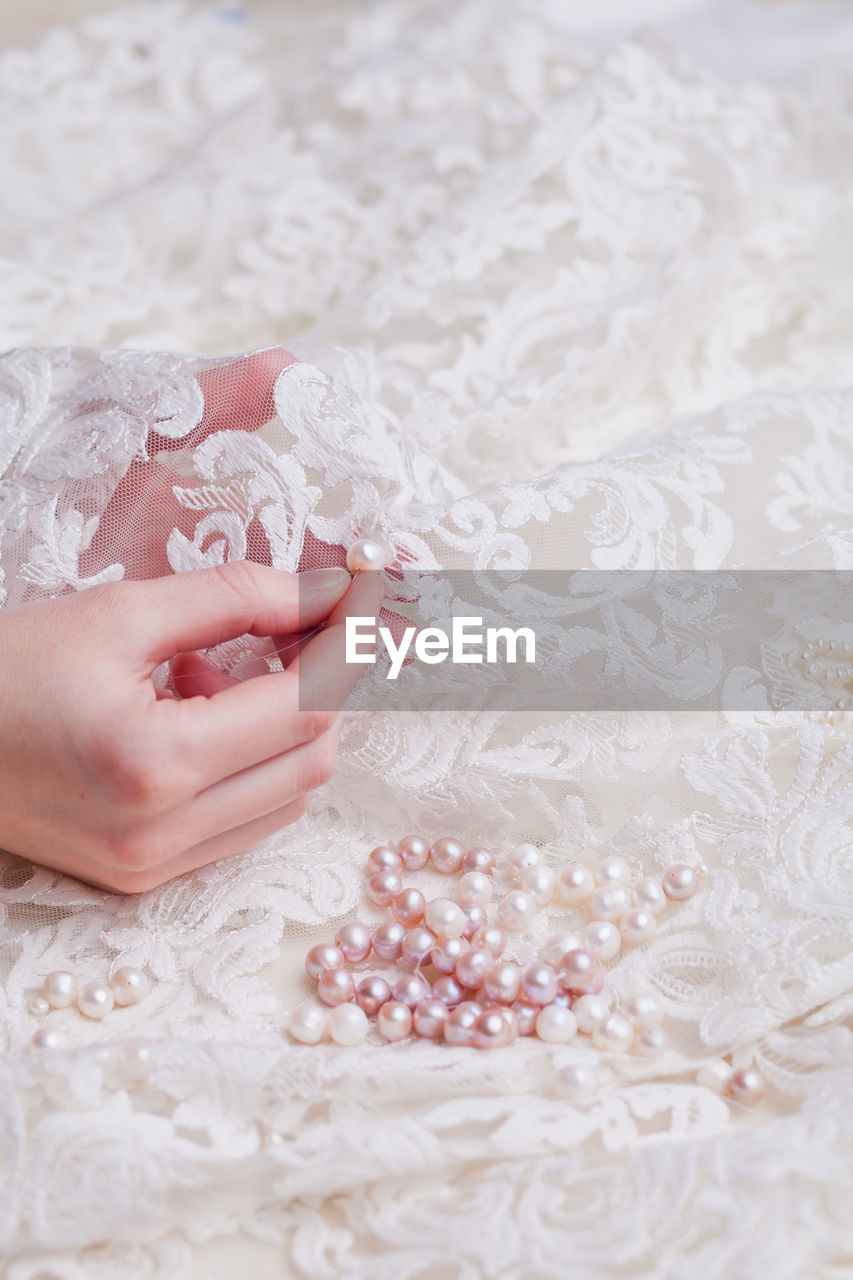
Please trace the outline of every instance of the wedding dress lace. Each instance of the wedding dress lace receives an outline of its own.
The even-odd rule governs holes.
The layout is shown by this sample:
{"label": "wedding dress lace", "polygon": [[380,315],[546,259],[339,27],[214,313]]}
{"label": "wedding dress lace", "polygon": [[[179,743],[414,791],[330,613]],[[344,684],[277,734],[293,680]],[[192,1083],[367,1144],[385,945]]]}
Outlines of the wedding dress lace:
{"label": "wedding dress lace", "polygon": [[[831,53],[821,77],[719,75],[656,34],[579,35],[566,5],[528,0],[327,4],[298,14],[153,3],[125,7],[0,56],[4,186],[0,387],[0,572],[5,606],[117,579],[260,556],[287,570],[331,563],[359,531],[382,531],[404,569],[853,569],[853,389],[850,385],[853,86]],[[300,822],[251,850],[137,897],[117,897],[1,854],[0,1242],[11,1280],[223,1275],[204,1246],[234,1237],[276,1259],[273,1274],[316,1277],[830,1278],[849,1274],[853,1252],[853,746],[848,712],[614,712],[382,711],[358,690],[342,734],[338,771]],[[617,850],[645,874],[703,860],[711,872],[700,893],[612,969],[617,992],[653,989],[664,1001],[672,1047],[663,1060],[604,1059],[603,1090],[583,1105],[561,1097],[556,1071],[581,1050],[525,1041],[493,1055],[422,1042],[346,1049],[290,1043],[286,1016],[306,992],[301,957],[346,919],[376,918],[361,897],[366,852],[413,829],[491,844],[500,856],[523,839],[541,844],[551,865]],[[98,1024],[62,1013],[73,1048],[43,1056],[31,1051],[27,998],[56,967],[95,979],[116,963],[144,966],[156,982],[150,998]],[[717,1054],[761,1065],[771,1098],[750,1114],[695,1083],[695,1067]],[[519,955],[572,916],[549,907]],[[236,642],[218,656],[238,672],[248,646]],[[850,39],[842,20],[822,37],[827,51]]]}

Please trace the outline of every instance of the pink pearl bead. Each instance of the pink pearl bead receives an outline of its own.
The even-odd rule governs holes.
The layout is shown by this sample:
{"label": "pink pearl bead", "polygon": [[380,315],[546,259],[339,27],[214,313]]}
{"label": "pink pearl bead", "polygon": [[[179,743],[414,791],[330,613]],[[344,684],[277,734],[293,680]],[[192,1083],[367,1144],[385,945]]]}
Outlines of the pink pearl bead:
{"label": "pink pearl bead", "polygon": [[408,871],[420,870],[427,864],[429,857],[429,843],[421,837],[416,835],[407,835],[398,843],[397,852],[402,862],[403,867]]}
{"label": "pink pearl bead", "polygon": [[511,1034],[511,1029],[501,1010],[491,1009],[481,1014],[474,1023],[471,1036],[471,1044],[478,1049],[491,1049],[505,1046],[509,1041]]}
{"label": "pink pearl bead", "polygon": [[463,1002],[450,1011],[444,1025],[444,1036],[447,1043],[456,1046],[470,1046],[474,1024],[482,1012],[482,1007],[474,1002]]}
{"label": "pink pearl bead", "polygon": [[400,977],[395,984],[392,993],[393,1001],[404,1004],[413,1009],[420,1001],[431,997],[431,989],[428,982],[420,976],[415,974],[408,974]]}
{"label": "pink pearl bead", "polygon": [[588,950],[578,949],[568,952],[561,960],[558,971],[558,982],[563,989],[578,995],[600,993],[604,985],[604,976],[598,959]]}
{"label": "pink pearl bead", "polygon": [[501,930],[494,926],[487,926],[478,930],[471,937],[472,947],[479,949],[488,949],[497,959],[503,954],[506,944],[505,936]]}
{"label": "pink pearl bead", "polygon": [[525,971],[521,985],[522,995],[532,1003],[542,1006],[549,1004],[554,1000],[558,992],[558,982],[556,972],[552,966],[542,963],[532,965]]}
{"label": "pink pearl bead", "polygon": [[505,1042],[507,1044],[514,1042],[518,1037],[520,1033],[520,1020],[512,1007],[502,1007],[499,1011],[504,1019],[507,1027],[507,1036]]}
{"label": "pink pearl bead", "polygon": [[485,908],[477,904],[469,904],[462,907],[463,913],[466,918],[466,923],[463,933],[463,937],[470,940],[477,931],[482,928],[487,926],[488,922],[487,912]]}
{"label": "pink pearl bead", "polygon": [[465,853],[461,864],[462,871],[466,873],[473,871],[477,871],[487,875],[493,874],[496,864],[495,855],[488,849],[481,847],[475,847]]}
{"label": "pink pearl bead", "polygon": [[455,970],[456,978],[462,986],[471,989],[479,989],[492,971],[496,963],[496,959],[492,953],[484,948],[472,949],[457,959]]}
{"label": "pink pearl bead", "polygon": [[520,991],[522,974],[519,966],[505,961],[496,965],[486,979],[482,989],[485,996],[488,1000],[501,1004],[510,1004],[518,998]]}
{"label": "pink pearl bead", "polygon": [[420,923],[423,918],[426,903],[424,896],[420,891],[414,888],[408,888],[402,890],[394,899],[392,905],[392,912],[396,920],[407,928],[411,928]]}
{"label": "pink pearl bead", "polygon": [[436,870],[445,874],[453,874],[459,871],[465,850],[458,840],[448,837],[442,837],[432,844],[430,851],[430,858]]}
{"label": "pink pearl bead", "polygon": [[413,1018],[414,1031],[421,1037],[435,1039],[443,1037],[444,1026],[449,1012],[446,1005],[436,998],[429,997],[421,1001],[415,1008]]}
{"label": "pink pearl bead", "polygon": [[386,961],[395,961],[400,958],[402,945],[406,932],[403,926],[396,922],[387,922],[376,929],[373,934],[372,941],[373,950],[377,956]]}
{"label": "pink pearl bead", "polygon": [[515,1000],[511,1007],[515,1013],[519,1024],[519,1034],[523,1036],[534,1034],[536,1019],[540,1011],[540,1006],[523,999]]}
{"label": "pink pearl bead", "polygon": [[369,1016],[375,1016],[381,1007],[391,999],[391,989],[388,983],[376,974],[364,978],[358,985],[356,992],[356,1002],[363,1011]]}
{"label": "pink pearl bead", "polygon": [[377,906],[386,907],[390,905],[396,895],[400,893],[403,887],[400,875],[392,871],[379,871],[370,876],[368,883],[367,894],[371,901]]}
{"label": "pink pearl bead", "polygon": [[317,982],[327,970],[343,968],[346,962],[344,954],[339,947],[328,944],[318,944],[311,948],[306,955],[305,966],[307,976]]}
{"label": "pink pearl bead", "polygon": [[685,864],[680,864],[671,868],[664,874],[662,884],[663,890],[667,897],[673,900],[680,901],[688,899],[695,893],[698,887],[698,878],[693,868]]}
{"label": "pink pearl bead", "polygon": [[333,1007],[353,1000],[355,995],[355,985],[351,974],[345,969],[328,969],[321,976],[318,983],[318,997],[324,1003]]}
{"label": "pink pearl bead", "polygon": [[338,929],[335,939],[336,944],[341,951],[347,963],[352,964],[359,963],[367,958],[371,949],[371,933],[364,925],[357,923],[349,923]]}
{"label": "pink pearl bead", "polygon": [[731,1073],[725,1091],[734,1099],[747,1105],[751,1105],[759,1101],[765,1090],[765,1081],[760,1072],[755,1067],[739,1068]]}
{"label": "pink pearl bead", "polygon": [[442,974],[455,975],[457,963],[470,949],[470,945],[463,937],[446,937],[440,934],[436,945],[431,953],[431,962]]}
{"label": "pink pearl bead", "polygon": [[398,853],[388,846],[378,846],[372,850],[367,859],[367,875],[372,875],[383,871],[400,872],[403,864]]}
{"label": "pink pearl bead", "polygon": [[443,975],[434,981],[432,985],[432,995],[443,1002],[449,1008],[454,1008],[465,1000],[465,992],[462,986],[452,977],[448,975]]}
{"label": "pink pearl bead", "polygon": [[416,926],[407,931],[403,940],[401,951],[401,957],[406,963],[416,967],[420,966],[428,962],[430,954],[436,945],[436,938],[434,934],[423,926]]}
{"label": "pink pearl bead", "polygon": [[407,1005],[392,1000],[384,1004],[379,1010],[377,1016],[377,1029],[379,1033],[386,1041],[393,1042],[402,1041],[408,1037],[412,1029],[412,1013]]}

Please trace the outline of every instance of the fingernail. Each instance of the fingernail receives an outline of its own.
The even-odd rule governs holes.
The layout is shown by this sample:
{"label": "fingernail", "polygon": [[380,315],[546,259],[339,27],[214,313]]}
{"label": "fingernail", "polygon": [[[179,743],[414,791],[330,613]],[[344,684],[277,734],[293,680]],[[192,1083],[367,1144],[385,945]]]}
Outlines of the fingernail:
{"label": "fingernail", "polygon": [[349,572],[344,568],[340,567],[329,568],[308,571],[299,574],[299,587],[300,593],[304,592],[330,594],[339,594],[344,588],[349,586],[351,579]]}

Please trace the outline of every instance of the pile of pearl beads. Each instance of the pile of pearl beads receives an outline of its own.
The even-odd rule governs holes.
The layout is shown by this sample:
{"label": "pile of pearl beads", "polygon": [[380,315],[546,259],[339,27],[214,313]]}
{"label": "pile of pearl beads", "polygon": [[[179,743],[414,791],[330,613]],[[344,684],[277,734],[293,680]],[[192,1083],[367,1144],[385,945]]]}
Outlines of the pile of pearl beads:
{"label": "pile of pearl beads", "polygon": [[[80,985],[73,973],[63,970],[53,971],[46,976],[42,985],[42,993],[31,998],[28,1006],[30,1014],[43,1017],[52,1010],[64,1009],[75,1005],[80,1013],[93,1020],[101,1020],[117,1006],[121,1007],[139,1003],[150,991],[150,981],[142,970],[127,965],[118,969],[108,982],[96,980]],[[63,1034],[55,1028],[41,1027],[31,1038],[32,1045],[39,1048],[56,1048],[65,1043]]]}
{"label": "pile of pearl beads", "polygon": [[[651,993],[624,997],[616,1009],[605,985],[604,965],[625,947],[639,945],[654,935],[658,916],[670,903],[692,897],[705,870],[679,864],[658,879],[646,876],[632,885],[629,864],[617,854],[603,858],[593,872],[582,866],[564,867],[558,874],[543,864],[539,850],[529,843],[514,850],[507,861],[508,890],[497,904],[495,925],[486,916],[494,896],[495,856],[482,846],[468,850],[456,839],[444,836],[432,843],[410,834],[396,845],[380,845],[367,856],[368,899],[390,911],[392,918],[372,931],[360,923],[342,925],[333,943],[314,946],[306,957],[306,973],[317,985],[317,1000],[308,1000],[292,1014],[289,1029],[292,1039],[311,1045],[328,1038],[340,1045],[356,1045],[365,1040],[372,1017],[381,1040],[396,1044],[412,1036],[480,1049],[504,1047],[523,1034],[557,1047],[585,1035],[601,1053],[655,1057],[666,1050],[662,1005]],[[507,933],[527,931],[539,911],[556,899],[571,907],[586,906],[594,918],[578,932],[564,931],[549,938],[538,959],[526,968],[504,958]],[[443,875],[459,874],[456,902],[446,896],[427,901],[421,891],[403,884],[403,874],[429,866]],[[562,1070],[559,1087],[571,1098],[589,1097],[599,1076],[590,1064],[574,1063]],[[726,1067],[725,1093],[742,1101],[761,1095],[755,1068],[739,1074]],[[347,967],[367,961],[372,953],[382,961],[404,965],[408,970],[390,979],[370,973],[357,982]],[[437,974],[429,982],[423,970]]]}

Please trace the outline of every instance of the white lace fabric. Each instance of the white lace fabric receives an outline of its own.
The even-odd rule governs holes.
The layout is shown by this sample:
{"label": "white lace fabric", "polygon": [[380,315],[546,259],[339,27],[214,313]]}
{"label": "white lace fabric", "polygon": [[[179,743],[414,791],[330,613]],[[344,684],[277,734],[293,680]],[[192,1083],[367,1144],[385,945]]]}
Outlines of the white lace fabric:
{"label": "white lace fabric", "polygon": [[[286,570],[331,562],[357,533],[377,527],[409,568],[852,568],[853,392],[850,385],[853,86],[839,55],[851,25],[815,5],[802,20],[827,61],[821,76],[711,72],[656,33],[593,38],[557,3],[479,1],[361,5],[331,1],[300,15],[145,2],[50,34],[38,47],[0,54],[3,309],[0,369],[0,566],[5,607],[161,567],[175,573],[258,552]],[[312,1277],[683,1277],[839,1280],[853,1257],[853,757],[848,714],[381,713],[356,698],[342,734],[338,771],[301,821],[260,846],[138,897],[118,897],[1,854],[0,1243],[11,1279],[217,1276],[216,1248],[230,1237],[275,1259],[273,1274]],[[616,992],[653,989],[664,1001],[672,1047],[660,1062],[612,1057],[600,1096],[578,1105],[559,1094],[558,1066],[594,1049],[526,1041],[491,1055],[425,1043],[306,1048],[287,1039],[287,1014],[308,991],[301,958],[346,919],[379,917],[362,900],[366,852],[414,829],[508,849],[534,839],[552,865],[616,850],[649,875],[681,860],[710,867],[701,891],[611,971]],[[73,1047],[43,1056],[31,1050],[27,999],[56,967],[97,979],[121,963],[144,966],[156,983],[147,1001],[92,1024],[70,1010],[50,1014]],[[247,352],[283,344],[298,358],[274,377],[268,413],[246,410],[201,431],[211,379],[238,382]],[[695,1084],[695,1067],[717,1053],[762,1067],[770,1097],[752,1113]],[[517,949],[521,959],[572,914],[551,907]],[[152,1052],[143,1074],[134,1055],[142,1040]],[[237,669],[246,645],[221,653]]]}

